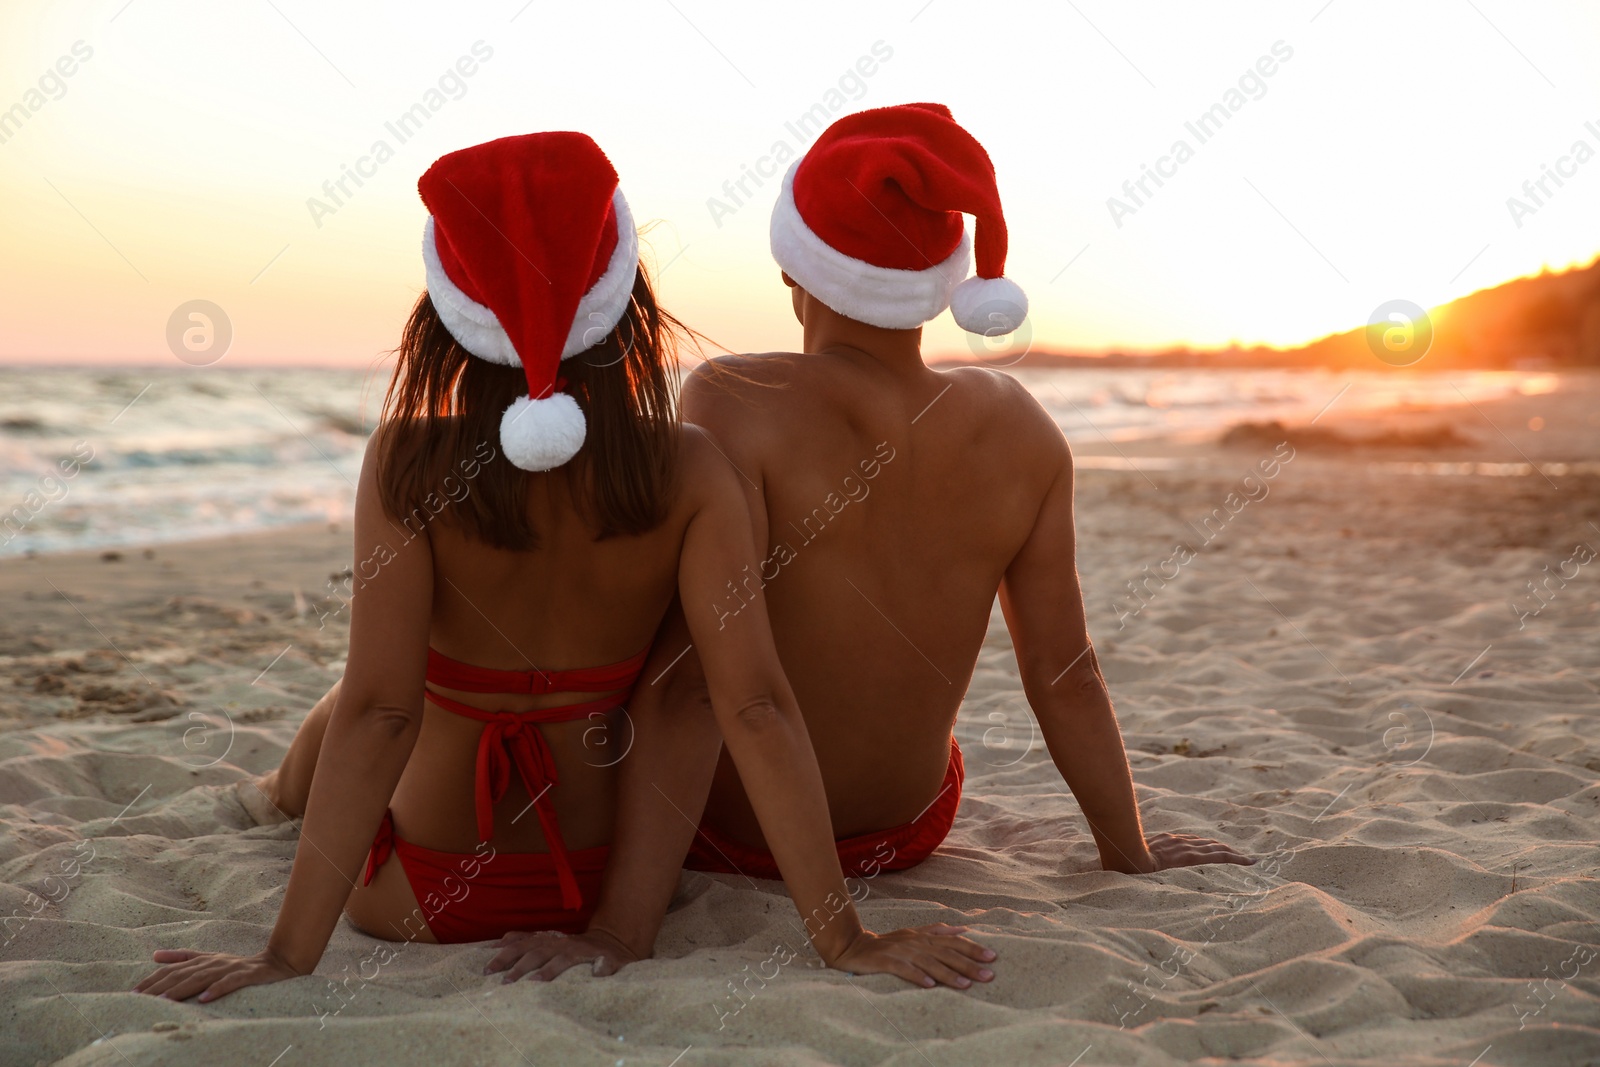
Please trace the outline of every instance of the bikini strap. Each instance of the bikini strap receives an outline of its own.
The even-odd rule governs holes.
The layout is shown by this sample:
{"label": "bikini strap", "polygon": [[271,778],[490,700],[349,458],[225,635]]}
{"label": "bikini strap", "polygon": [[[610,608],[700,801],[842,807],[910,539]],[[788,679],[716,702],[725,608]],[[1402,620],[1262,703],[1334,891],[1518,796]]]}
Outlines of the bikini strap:
{"label": "bikini strap", "polygon": [[426,698],[449,712],[484,722],[491,722],[502,716],[512,715],[521,721],[531,723],[556,723],[573,721],[623,706],[629,697],[626,692],[613,693],[596,699],[552,708],[539,708],[518,712],[492,712],[460,702],[429,690],[424,690]]}
{"label": "bikini strap", "polygon": [[363,887],[369,886],[378,869],[382,867],[393,851],[394,833],[392,817],[390,811],[386,809],[374,840],[370,848],[361,883]]}
{"label": "bikini strap", "polygon": [[448,688],[471,692],[544,694],[558,692],[598,692],[630,688],[639,675],[649,652],[648,648],[622,662],[595,667],[545,671],[536,668],[528,670],[505,670],[468,664],[444,655],[429,647],[426,677],[431,683]]}
{"label": "bikini strap", "polygon": [[[494,823],[494,807],[508,791],[513,766],[529,792],[555,866],[564,909],[575,910],[583,908],[583,899],[550,793],[559,780],[553,756],[538,725],[542,722],[566,721],[620,707],[626,694],[616,694],[577,705],[519,713],[487,711],[427,691],[425,696],[447,710],[484,723],[477,751],[474,787],[475,812],[480,841],[492,839]],[[540,711],[560,713],[560,718],[540,717]]]}

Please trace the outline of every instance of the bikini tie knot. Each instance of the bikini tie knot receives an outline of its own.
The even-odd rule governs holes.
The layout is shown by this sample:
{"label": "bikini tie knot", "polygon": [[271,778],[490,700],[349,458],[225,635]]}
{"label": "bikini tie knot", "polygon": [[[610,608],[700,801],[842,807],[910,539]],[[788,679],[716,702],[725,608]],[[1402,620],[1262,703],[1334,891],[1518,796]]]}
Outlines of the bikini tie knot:
{"label": "bikini tie knot", "polygon": [[536,725],[513,713],[495,713],[486,722],[479,742],[475,780],[475,802],[479,839],[487,843],[493,837],[494,805],[505,796],[515,767],[531,799],[555,865],[565,908],[576,910],[582,907],[582,898],[549,793],[559,780],[552,754],[542,732]]}

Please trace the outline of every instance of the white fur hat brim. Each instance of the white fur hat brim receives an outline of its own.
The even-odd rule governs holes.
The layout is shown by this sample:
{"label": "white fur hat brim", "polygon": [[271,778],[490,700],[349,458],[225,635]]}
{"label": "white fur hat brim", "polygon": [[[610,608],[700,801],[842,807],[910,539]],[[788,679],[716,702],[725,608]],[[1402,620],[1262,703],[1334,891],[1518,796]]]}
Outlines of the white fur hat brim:
{"label": "white fur hat brim", "polygon": [[952,293],[968,272],[971,262],[971,240],[965,231],[956,249],[943,261],[918,271],[881,267],[850,256],[830,246],[807,225],[796,207],[791,186],[802,157],[786,172],[773,212],[770,230],[771,252],[778,265],[790,278],[836,312],[865,323],[887,329],[913,329],[939,316],[950,304]]}
{"label": "white fur hat brim", "polygon": [[[638,235],[626,200],[619,187],[612,197],[619,237],[604,273],[581,299],[563,347],[562,359],[570,358],[603,342],[619,323],[630,305],[639,256]],[[522,361],[494,312],[465,294],[447,275],[438,255],[433,217],[426,219],[422,248],[428,293],[445,328],[469,353],[490,362],[508,366],[522,366]]]}

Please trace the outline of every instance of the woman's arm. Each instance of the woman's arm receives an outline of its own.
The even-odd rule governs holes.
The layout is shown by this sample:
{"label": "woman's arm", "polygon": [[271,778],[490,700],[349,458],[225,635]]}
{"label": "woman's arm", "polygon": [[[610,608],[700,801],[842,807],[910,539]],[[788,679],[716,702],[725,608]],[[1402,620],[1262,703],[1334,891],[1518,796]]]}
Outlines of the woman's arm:
{"label": "woman's arm", "polygon": [[180,1001],[196,994],[206,1002],[243,987],[310,973],[317,966],[336,925],[420,731],[432,599],[433,571],[431,549],[425,534],[413,535],[387,517],[379,498],[376,471],[381,432],[369,445],[357,495],[355,526],[356,560],[348,663],[314,774],[299,843],[280,914],[264,952],[252,957],[174,950],[157,951],[155,961],[166,964],[135,988]]}

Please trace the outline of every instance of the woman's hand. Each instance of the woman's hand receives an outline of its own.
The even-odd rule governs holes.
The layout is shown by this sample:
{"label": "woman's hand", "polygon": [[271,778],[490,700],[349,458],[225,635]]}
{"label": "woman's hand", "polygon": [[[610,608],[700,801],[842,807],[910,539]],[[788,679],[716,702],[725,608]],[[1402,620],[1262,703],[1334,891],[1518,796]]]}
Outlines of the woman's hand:
{"label": "woman's hand", "polygon": [[973,981],[987,982],[993,980],[994,973],[982,964],[995,961],[996,953],[960,935],[968,932],[966,927],[938,923],[915,928],[903,929],[881,935],[863,931],[829,966],[857,974],[888,973],[927,989],[940,984],[960,989],[969,988]]}
{"label": "woman's hand", "polygon": [[1229,863],[1241,865],[1252,865],[1257,861],[1221,842],[1193,835],[1160,833],[1147,837],[1147,847],[1155,865],[1148,873],[1180,867],[1217,863]]}
{"label": "woman's hand", "polygon": [[300,972],[267,951],[251,956],[243,957],[222,953],[207,953],[190,950],[164,950],[154,951],[153,960],[164,965],[134,987],[134,992],[163,996],[174,1001],[182,1001],[198,994],[200,1003],[210,1002],[247,986],[267,984],[300,976]]}
{"label": "woman's hand", "polygon": [[622,967],[641,958],[621,941],[601,930],[592,930],[584,934],[568,936],[555,931],[510,932],[494,944],[502,950],[485,965],[484,974],[506,971],[503,983],[515,982],[530,972],[533,981],[549,981],[579,963],[591,963],[593,975],[602,977],[614,974]]}

